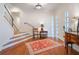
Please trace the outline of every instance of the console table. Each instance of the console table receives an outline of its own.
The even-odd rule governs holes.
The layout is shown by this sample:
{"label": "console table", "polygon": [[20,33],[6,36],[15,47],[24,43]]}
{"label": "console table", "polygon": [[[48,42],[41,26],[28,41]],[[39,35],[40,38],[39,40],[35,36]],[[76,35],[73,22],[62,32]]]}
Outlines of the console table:
{"label": "console table", "polygon": [[65,46],[67,49],[67,54],[68,52],[68,44],[71,44],[71,51],[73,47],[73,44],[75,44],[79,45],[79,37],[76,32],[65,32],[65,37],[64,35],[65,39]]}

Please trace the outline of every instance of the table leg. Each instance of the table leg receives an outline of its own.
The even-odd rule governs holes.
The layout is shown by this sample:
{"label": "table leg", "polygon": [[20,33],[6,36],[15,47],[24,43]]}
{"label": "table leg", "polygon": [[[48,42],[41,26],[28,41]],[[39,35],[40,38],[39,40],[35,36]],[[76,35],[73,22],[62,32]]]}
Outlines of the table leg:
{"label": "table leg", "polygon": [[71,52],[72,54],[73,44],[73,43],[71,43]]}

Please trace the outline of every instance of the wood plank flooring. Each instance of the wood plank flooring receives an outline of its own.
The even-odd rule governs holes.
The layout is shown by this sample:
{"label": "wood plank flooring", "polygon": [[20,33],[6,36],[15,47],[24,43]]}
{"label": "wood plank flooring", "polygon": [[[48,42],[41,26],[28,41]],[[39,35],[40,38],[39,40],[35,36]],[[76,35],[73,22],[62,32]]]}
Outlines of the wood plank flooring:
{"label": "wood plank flooring", "polygon": [[[16,45],[6,49],[0,52],[0,55],[29,55],[29,53],[28,49],[25,44],[25,43],[37,40],[38,39],[28,39],[30,40],[17,44]],[[42,52],[36,55],[39,55],[79,55],[79,53],[74,50],[73,49],[71,53],[71,49],[69,47],[69,53],[67,54],[66,51],[65,47],[64,46],[60,46],[62,47],[53,48],[46,51]],[[55,40],[54,38],[54,40],[63,44],[64,42],[60,40]],[[51,37],[50,39],[52,39]]]}

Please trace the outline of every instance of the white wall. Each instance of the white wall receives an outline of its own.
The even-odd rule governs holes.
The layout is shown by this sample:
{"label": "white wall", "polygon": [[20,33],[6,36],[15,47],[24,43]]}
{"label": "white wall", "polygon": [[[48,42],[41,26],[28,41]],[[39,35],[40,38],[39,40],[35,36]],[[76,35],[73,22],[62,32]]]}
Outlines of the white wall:
{"label": "white wall", "polygon": [[[79,7],[78,4],[59,4],[56,9],[56,11],[55,9],[53,13],[53,9],[51,12],[45,12],[43,9],[43,12],[39,10],[34,9],[36,10],[34,11],[32,10],[28,11],[30,10],[25,11],[24,12],[21,8],[20,11],[17,16],[15,20],[15,21],[18,26],[16,27],[20,28],[20,31],[33,33],[31,32],[32,30],[32,28],[25,24],[23,23],[26,22],[27,22],[31,24],[36,27],[39,27],[40,25],[40,23],[44,23],[46,31],[47,29],[49,33],[49,36],[53,36],[51,35],[53,31],[52,30],[52,26],[50,25],[54,24],[52,22],[52,16],[58,16],[58,33],[59,31],[58,35],[59,39],[63,39],[62,40],[64,39],[63,35],[64,37],[63,33],[64,34],[63,28],[64,24],[64,19],[65,19],[64,15],[65,11],[68,11],[70,16],[71,17],[75,15],[78,15],[78,11]],[[15,5],[15,7],[16,7],[16,6]],[[24,7],[24,6],[23,5],[23,7]],[[15,13],[15,15],[16,15],[16,14]],[[18,17],[18,15],[19,15],[19,16]],[[55,20],[55,19],[54,18],[54,20]],[[55,25],[54,26],[55,28]],[[56,32],[56,31],[55,30],[55,32]]]}
{"label": "white wall", "polygon": [[21,26],[19,27],[23,27],[20,29],[23,31],[28,31],[29,29],[28,25],[24,24],[24,22],[28,22],[29,23],[35,27],[40,27],[40,24],[43,23],[45,28],[45,30],[49,31],[48,32],[48,34],[50,37],[52,33],[51,32],[52,27],[51,26],[52,22],[51,24],[51,19],[52,19],[51,15],[47,13],[43,13],[42,11],[42,13],[38,12],[31,13],[25,12],[27,13],[23,13],[23,15],[20,20],[20,24]]}
{"label": "white wall", "polygon": [[[64,35],[63,27],[65,23],[65,11],[68,11],[69,13],[70,20],[72,21],[72,19],[71,18],[75,16],[79,16],[78,13],[79,15],[79,10],[78,12],[79,8],[79,4],[62,4],[58,6],[61,7],[57,9],[55,13],[55,16],[58,16],[58,27],[59,31],[58,29],[59,35],[58,33],[59,38],[63,40],[64,39],[63,35]],[[73,31],[74,29],[74,27],[72,26]]]}
{"label": "white wall", "polygon": [[[79,13],[78,9],[79,11],[79,4],[61,4],[58,9],[55,10],[53,14],[53,12],[45,12],[37,11],[31,12],[33,11],[29,12],[28,11],[24,12],[22,9],[19,13],[20,14],[19,19],[15,19],[16,25],[17,23],[19,30],[20,28],[20,31],[32,33],[31,30],[32,32],[32,28],[25,24],[23,23],[26,22],[27,22],[31,24],[35,27],[39,27],[41,22],[42,23],[43,23],[45,27],[45,30],[49,31],[48,32],[48,36],[51,37],[52,37],[53,32],[52,29],[52,25],[53,27],[52,23],[53,25],[52,20],[52,16],[58,16],[58,30],[59,34],[58,32],[58,37],[63,40],[64,40],[64,36],[63,38],[64,34],[63,28],[64,24],[64,21],[65,17],[64,16],[64,12],[67,11],[69,12],[70,17],[74,16],[78,16]],[[10,39],[13,35],[13,30],[9,23],[7,22],[3,16],[4,16],[4,13],[5,9],[3,8],[3,4],[0,4],[0,50],[3,49],[2,45],[10,41]],[[55,28],[55,23],[54,26]],[[10,8],[12,8],[11,6]],[[78,47],[77,48],[78,50]]]}
{"label": "white wall", "polygon": [[9,42],[11,37],[13,37],[13,30],[9,23],[8,23],[4,17],[5,12],[4,14],[5,8],[4,10],[3,4],[0,4],[0,52],[3,48],[3,45],[8,42]]}
{"label": "white wall", "polygon": [[[64,34],[63,28],[65,21],[65,16],[64,15],[65,11],[68,11],[69,13],[70,20],[73,20],[71,18],[75,16],[79,16],[79,4],[61,4],[60,8],[56,11],[55,16],[58,16],[58,30],[59,28],[58,33],[59,31],[58,37],[63,40],[64,40],[64,36],[63,38]],[[79,51],[79,46],[75,45],[74,44],[74,49],[78,51]],[[73,27],[72,28],[74,31]],[[72,24],[71,23],[71,25],[72,25]]]}
{"label": "white wall", "polygon": [[[31,24],[35,27],[39,27],[41,22],[42,23],[43,23],[45,27],[45,30],[49,31],[48,32],[48,36],[51,37],[52,35],[52,18],[53,14],[52,13],[48,13],[47,11],[47,13],[43,12],[40,13],[40,12],[29,13],[29,12],[24,13],[22,10],[20,13],[19,20],[15,19],[15,21],[20,30],[20,31],[32,33],[31,30],[32,32],[32,28],[25,24],[23,23],[26,22],[27,22]],[[5,4],[0,4],[0,50],[4,49],[13,45],[3,47],[3,45],[9,42],[14,41],[9,39],[14,36],[13,33],[13,28],[11,26],[4,17],[6,11],[4,7],[2,6]],[[6,5],[6,6],[11,8],[13,7],[7,4]],[[15,44],[14,42],[13,46]],[[10,20],[9,17],[8,19]],[[8,16],[7,15],[7,17],[8,17]]]}
{"label": "white wall", "polygon": [[[35,11],[29,10],[31,11],[26,10],[28,11],[23,11],[21,8],[18,14],[19,16],[16,17],[15,21],[18,27],[19,29],[20,27],[20,31],[23,32],[27,32],[32,33],[32,28],[30,27],[26,24],[23,24],[26,22],[30,24],[35,27],[40,27],[40,24],[43,23],[45,28],[45,30],[49,31],[48,32],[48,36],[50,36],[51,38],[52,34],[52,21],[51,23],[53,14],[52,12],[43,12],[39,10],[34,9],[36,10]],[[17,15],[15,14],[14,14],[13,15]],[[16,7],[16,6],[15,5],[15,7]],[[24,7],[24,6],[23,5],[23,7]],[[18,9],[19,9],[19,8],[18,7]],[[14,16],[14,17],[15,17],[16,16]],[[17,18],[18,18],[18,19],[17,20]]]}

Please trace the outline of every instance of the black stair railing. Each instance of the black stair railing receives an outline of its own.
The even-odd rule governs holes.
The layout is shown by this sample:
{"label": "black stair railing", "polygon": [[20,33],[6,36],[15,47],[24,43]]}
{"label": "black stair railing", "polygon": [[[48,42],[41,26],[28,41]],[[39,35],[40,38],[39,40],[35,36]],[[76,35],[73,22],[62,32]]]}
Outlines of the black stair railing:
{"label": "black stair railing", "polygon": [[12,28],[14,24],[13,22],[14,20],[11,14],[10,13],[10,12],[6,6],[4,4],[4,6],[6,10],[10,16],[12,20]]}
{"label": "black stair railing", "polygon": [[[6,10],[10,16],[11,18],[12,24],[8,21],[11,25],[13,27],[15,27],[19,32],[19,30],[15,24],[14,21],[14,19],[9,10],[6,6],[5,4],[4,6]],[[24,24],[28,25],[28,26],[32,27],[33,37],[34,39],[34,31],[35,27],[29,23],[25,22]],[[6,16],[4,16],[7,20],[8,20]]]}
{"label": "black stair railing", "polygon": [[32,27],[33,37],[34,40],[34,31],[35,27],[29,23],[25,22],[24,24],[28,25],[28,26]]}
{"label": "black stair railing", "polygon": [[[10,23],[6,16],[4,16],[7,20],[9,23],[13,28],[15,27],[18,32],[19,30],[15,24],[14,21],[14,19],[9,10],[4,3],[4,6],[6,10],[11,18],[11,21],[13,22]],[[14,29],[14,30],[15,30],[16,29]]]}

